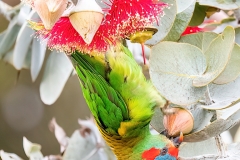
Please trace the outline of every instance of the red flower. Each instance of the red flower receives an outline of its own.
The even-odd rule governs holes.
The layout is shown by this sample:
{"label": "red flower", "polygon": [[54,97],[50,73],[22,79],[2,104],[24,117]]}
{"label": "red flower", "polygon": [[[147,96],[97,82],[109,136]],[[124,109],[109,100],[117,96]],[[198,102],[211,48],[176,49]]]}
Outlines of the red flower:
{"label": "red flower", "polygon": [[52,30],[48,31],[44,29],[38,30],[37,34],[46,39],[48,39],[48,45],[50,49],[55,49],[69,53],[71,53],[77,50],[85,53],[100,52],[105,52],[108,48],[109,45],[114,45],[118,41],[131,35],[138,31],[143,31],[145,27],[152,25],[154,22],[159,21],[160,14],[163,14],[163,10],[167,5],[164,3],[158,2],[155,0],[110,0],[111,4],[107,4],[111,7],[103,9],[107,12],[105,18],[102,23],[95,35],[92,41],[89,45],[85,43],[83,39],[73,27],[70,22],[68,17],[63,17],[53,26]]}
{"label": "red flower", "polygon": [[199,32],[202,32],[203,30],[204,29],[200,28],[197,26],[194,27],[188,26],[182,34],[182,37],[184,35],[191,34]]}

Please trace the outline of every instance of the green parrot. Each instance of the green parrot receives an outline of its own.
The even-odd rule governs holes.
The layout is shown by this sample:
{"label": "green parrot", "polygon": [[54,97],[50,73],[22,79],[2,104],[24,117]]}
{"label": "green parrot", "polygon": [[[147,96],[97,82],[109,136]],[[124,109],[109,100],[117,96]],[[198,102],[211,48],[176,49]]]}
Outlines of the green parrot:
{"label": "green parrot", "polygon": [[175,143],[163,135],[151,135],[149,125],[156,106],[162,108],[168,104],[166,100],[156,91],[151,82],[147,81],[142,72],[141,67],[137,64],[129,50],[120,44],[109,48],[105,55],[101,54],[97,54],[89,55],[80,53],[76,51],[70,56],[74,65],[79,78],[84,97],[95,119],[97,125],[102,135],[115,154],[118,160],[176,160],[178,156],[178,147],[182,140],[182,138],[178,138]]}

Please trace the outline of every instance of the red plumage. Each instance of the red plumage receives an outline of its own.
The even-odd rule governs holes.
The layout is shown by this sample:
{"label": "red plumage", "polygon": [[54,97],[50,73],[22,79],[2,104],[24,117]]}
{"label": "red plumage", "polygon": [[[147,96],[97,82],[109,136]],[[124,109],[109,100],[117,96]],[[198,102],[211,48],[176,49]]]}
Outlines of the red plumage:
{"label": "red plumage", "polygon": [[142,158],[145,160],[153,160],[159,155],[160,155],[161,152],[160,149],[152,148],[148,150],[144,152],[143,151]]}

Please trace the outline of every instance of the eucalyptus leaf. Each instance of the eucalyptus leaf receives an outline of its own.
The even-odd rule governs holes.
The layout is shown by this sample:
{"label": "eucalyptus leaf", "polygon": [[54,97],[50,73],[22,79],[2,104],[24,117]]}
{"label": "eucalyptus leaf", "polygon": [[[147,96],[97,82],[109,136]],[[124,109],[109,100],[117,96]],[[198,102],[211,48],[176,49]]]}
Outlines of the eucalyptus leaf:
{"label": "eucalyptus leaf", "polygon": [[240,27],[236,27],[238,28],[235,28],[235,41],[239,46],[240,44]]}
{"label": "eucalyptus leaf", "polygon": [[6,31],[5,32],[4,36],[0,39],[0,57],[1,59],[3,55],[4,56],[5,52],[6,53],[12,48],[17,37],[18,33],[20,29],[20,27],[17,23],[17,17],[14,17],[12,21],[11,20]]}
{"label": "eucalyptus leaf", "polygon": [[240,7],[240,1],[236,0],[198,0],[199,4],[202,5],[210,6],[218,8],[224,10],[231,10],[236,9]]}
{"label": "eucalyptus leaf", "polygon": [[38,144],[30,142],[26,137],[23,137],[23,145],[24,151],[27,156],[27,158],[28,156],[30,160],[38,160],[43,159],[43,156],[41,152],[41,146]]}
{"label": "eucalyptus leaf", "polygon": [[230,82],[236,79],[240,74],[240,46],[236,44],[235,44],[231,54],[231,56],[230,60],[229,60],[227,65],[223,72],[213,81],[213,83],[220,84],[225,84]]}
{"label": "eucalyptus leaf", "polygon": [[4,152],[3,150],[0,150],[0,156],[2,160],[24,160],[17,155],[12,153],[10,153]]}
{"label": "eucalyptus leaf", "polygon": [[[212,140],[202,142],[194,143],[187,143],[185,148],[185,143],[181,146],[183,146],[183,155],[187,155],[191,157],[182,157],[181,154],[181,148],[180,151],[180,157],[177,159],[182,160],[238,160],[240,155],[239,149],[240,151],[240,145],[239,143],[235,143],[228,145],[226,151],[225,150],[226,154],[225,156],[220,156],[216,149],[216,146],[214,146],[214,151],[213,148],[209,148],[211,147],[215,144],[213,140],[215,139],[210,139]],[[190,156],[192,155],[191,153],[200,153],[201,151],[201,150],[205,151],[209,154],[202,154],[198,156]],[[206,151],[206,149],[209,149],[209,151]],[[214,154],[215,151],[217,152],[215,153]],[[213,153],[211,153],[212,151]],[[193,152],[192,151],[193,149]]]}
{"label": "eucalyptus leaf", "polygon": [[188,105],[197,101],[202,97],[206,90],[206,87],[199,87],[197,88],[192,85],[192,81],[196,75],[202,75],[206,69],[206,61],[204,56],[200,49],[192,45],[184,43],[168,42],[162,42],[152,47],[152,52],[150,56],[150,76],[153,84],[162,95],[167,99],[173,103],[181,105]]}
{"label": "eucalyptus leaf", "polygon": [[156,131],[160,133],[165,129],[163,123],[163,116],[164,116],[161,110],[159,110],[161,109],[157,107],[156,109],[155,107],[155,111],[150,124],[151,124],[151,125]]}
{"label": "eucalyptus leaf", "polygon": [[34,32],[31,28],[28,27],[28,22],[25,22],[22,26],[19,32],[14,49],[13,58],[13,63],[16,69],[20,70],[23,66],[24,61],[26,57],[27,53],[29,49],[29,46],[32,41],[33,37],[32,36]]}
{"label": "eucalyptus leaf", "polygon": [[179,156],[182,157],[191,157],[200,155],[211,154],[218,154],[218,150],[215,139],[213,138],[211,138],[207,140],[201,142],[189,143],[184,142],[184,143],[180,145],[179,152]]}
{"label": "eucalyptus leaf", "polygon": [[[235,116],[237,115],[233,116],[233,115],[240,110],[240,104],[237,104],[233,106],[225,109],[218,110],[216,111],[217,115],[217,119],[222,119],[226,120],[230,117],[240,119],[240,117]],[[239,113],[240,115],[240,112]]]}
{"label": "eucalyptus leaf", "polygon": [[162,17],[160,17],[160,22],[156,23],[155,23],[152,25],[158,29],[158,32],[154,34],[152,38],[144,43],[147,45],[152,46],[158,43],[167,35],[171,28],[174,22],[177,12],[177,7],[176,0],[162,0],[162,2],[166,3],[170,6],[164,9],[164,16]]}
{"label": "eucalyptus leaf", "polygon": [[31,13],[30,14],[31,10],[31,6],[27,5],[23,5],[20,9],[19,13],[18,14],[18,23],[19,25],[23,25],[26,21],[26,19]]}
{"label": "eucalyptus leaf", "polygon": [[[76,130],[71,137],[67,148],[63,156],[63,160],[69,160],[71,159],[78,160],[86,158],[91,152],[97,149],[96,141],[95,141],[94,137],[91,137],[91,133],[89,136],[88,134],[83,137],[78,130]],[[104,152],[103,148],[101,148],[97,151],[98,152],[89,158],[89,159],[94,160],[108,160],[107,156],[108,155],[99,153],[100,152]]]}
{"label": "eucalyptus leaf", "polygon": [[7,30],[5,30],[1,32],[0,35],[0,43],[5,36],[7,31]]}
{"label": "eucalyptus leaf", "polygon": [[203,105],[199,106],[201,107],[208,110],[219,110],[227,108],[232,106],[236,104],[237,102],[238,104],[238,100],[235,99],[237,98],[231,98],[229,99],[225,99],[221,101],[220,101],[215,102],[214,100],[214,103],[210,105]]}
{"label": "eucalyptus leaf", "polygon": [[9,63],[9,64],[13,65],[13,50],[9,50],[11,51],[8,51],[5,55],[3,59],[4,61]]}
{"label": "eucalyptus leaf", "polygon": [[32,49],[31,64],[31,73],[32,81],[34,82],[36,79],[42,67],[45,55],[47,48],[47,42],[43,42],[41,43],[36,39],[37,38],[33,39]]}
{"label": "eucalyptus leaf", "polygon": [[217,160],[238,160],[240,156],[240,144],[238,143],[233,143],[235,144],[231,144],[228,146],[227,157],[228,158],[220,158]]}
{"label": "eucalyptus leaf", "polygon": [[188,25],[191,19],[194,9],[196,1],[197,0],[191,0],[185,1],[187,0],[177,0],[177,7],[178,9],[176,17],[173,25],[170,31],[164,39],[164,41],[177,41]]}
{"label": "eucalyptus leaf", "polygon": [[212,42],[206,51],[205,54],[207,62],[207,69],[203,75],[197,76],[193,79],[193,85],[197,87],[202,87],[207,85],[213,81],[215,79],[222,73],[226,66],[230,58],[232,50],[234,46],[235,36],[234,29],[230,26],[229,26],[225,28],[224,32],[215,39]]}
{"label": "eucalyptus leaf", "polygon": [[200,32],[198,33],[190,34],[182,36],[180,40],[179,41],[179,42],[188,43],[193,45],[199,48],[203,51],[203,53],[207,50],[212,41],[216,38],[217,38],[218,34],[217,34],[213,32]]}
{"label": "eucalyptus leaf", "polygon": [[50,55],[47,60],[46,65],[41,83],[40,84],[40,94],[42,101],[46,104],[50,105],[54,103],[60,95],[68,79],[72,72],[73,68],[71,63],[64,53],[61,52],[61,53],[54,51],[50,54]]}
{"label": "eucalyptus leaf", "polygon": [[195,8],[193,14],[193,15],[189,24],[189,26],[198,26],[203,23],[204,19],[205,19],[207,10],[209,7],[207,6],[199,5],[199,3],[197,3],[195,4]]}
{"label": "eucalyptus leaf", "polygon": [[[220,109],[229,107],[233,105],[237,102],[239,101],[240,97],[240,77],[237,78],[237,79],[229,83],[222,85],[213,84],[209,85],[209,89],[212,100],[218,105],[214,105],[213,103],[212,107],[210,106],[204,106],[204,108],[207,108]],[[226,104],[221,106],[219,103],[221,104],[222,101],[226,101],[224,102],[228,104],[226,106]]]}
{"label": "eucalyptus leaf", "polygon": [[31,47],[29,47],[27,54],[23,63],[22,68],[26,69],[30,69],[31,65],[31,60],[32,54],[31,50],[32,52]]}
{"label": "eucalyptus leaf", "polygon": [[240,122],[240,105],[238,104],[230,108],[225,109],[217,111],[218,118],[210,124],[208,125],[203,129],[199,131],[184,136],[184,141],[187,142],[197,142],[209,139],[210,138],[218,135],[234,126],[238,123]]}
{"label": "eucalyptus leaf", "polygon": [[240,142],[240,128],[239,126],[234,136],[234,142]]}
{"label": "eucalyptus leaf", "polygon": [[213,116],[214,112],[210,111],[207,110],[200,107],[199,104],[195,104],[193,108],[195,109],[190,110],[194,118],[194,127],[192,131],[193,132],[199,131],[203,129],[204,127],[208,125],[210,121]]}

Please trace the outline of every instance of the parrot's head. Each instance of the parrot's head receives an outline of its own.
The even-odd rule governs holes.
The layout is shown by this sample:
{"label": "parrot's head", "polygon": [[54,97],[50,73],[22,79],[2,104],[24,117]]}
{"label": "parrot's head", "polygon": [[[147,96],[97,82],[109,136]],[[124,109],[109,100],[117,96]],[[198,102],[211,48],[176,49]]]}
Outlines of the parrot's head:
{"label": "parrot's head", "polygon": [[144,151],[142,154],[142,159],[145,160],[177,160],[178,158],[178,154],[179,150],[178,148],[182,142],[183,140],[183,134],[181,133],[182,134],[178,137],[173,139],[172,142],[173,143],[166,144],[166,146],[160,149],[153,147],[148,150]]}

